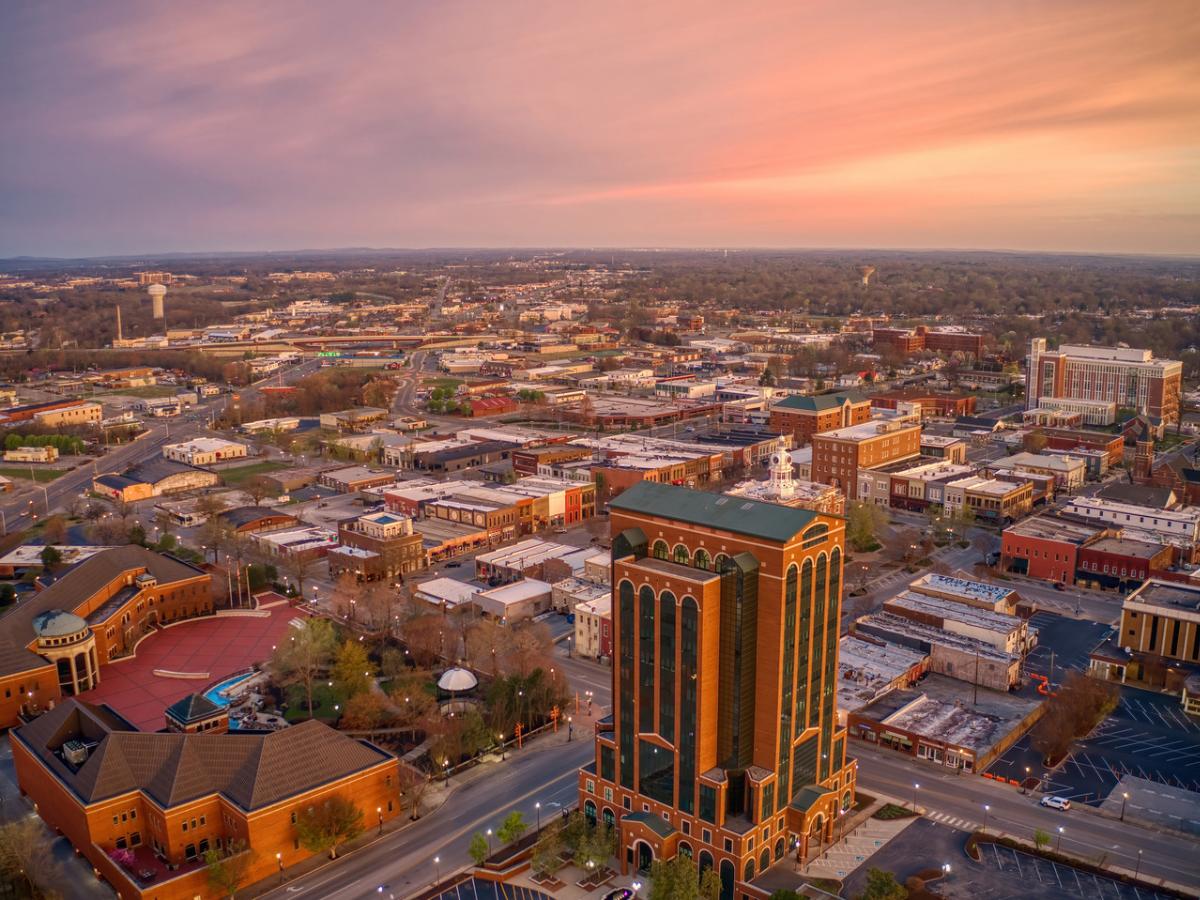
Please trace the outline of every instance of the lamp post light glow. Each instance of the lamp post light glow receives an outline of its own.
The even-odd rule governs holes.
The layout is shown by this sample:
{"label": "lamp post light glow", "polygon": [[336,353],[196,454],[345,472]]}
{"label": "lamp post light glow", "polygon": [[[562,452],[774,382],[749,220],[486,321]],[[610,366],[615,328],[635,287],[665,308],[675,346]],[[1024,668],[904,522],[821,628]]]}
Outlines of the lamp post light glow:
{"label": "lamp post light glow", "polygon": [[284,880],[284,867],[282,861],[282,855],[280,851],[275,853],[279,874],[280,883],[282,884]]}
{"label": "lamp post light glow", "polygon": [[986,830],[988,823],[988,818],[990,811],[990,805],[984,803],[984,810],[985,812],[983,829]]}
{"label": "lamp post light glow", "polygon": [[915,813],[917,810],[917,793],[919,789],[919,783],[914,782],[913,787],[913,809]]}
{"label": "lamp post light glow", "polygon": [[1128,792],[1122,792],[1122,800],[1120,817],[1120,821],[1124,821],[1125,817],[1126,805],[1129,796]]}
{"label": "lamp post light glow", "polygon": [[1056,844],[1056,853],[1060,851],[1061,847],[1061,843],[1064,830],[1063,826],[1059,826],[1057,830],[1058,830],[1058,836]]}

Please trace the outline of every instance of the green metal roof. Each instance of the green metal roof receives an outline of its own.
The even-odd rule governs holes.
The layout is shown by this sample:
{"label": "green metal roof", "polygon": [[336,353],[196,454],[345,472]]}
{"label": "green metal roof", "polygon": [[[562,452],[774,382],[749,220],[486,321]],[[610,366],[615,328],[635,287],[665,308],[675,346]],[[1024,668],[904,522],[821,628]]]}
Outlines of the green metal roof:
{"label": "green metal roof", "polygon": [[852,391],[809,396],[793,395],[788,397],[775,404],[774,407],[814,412],[831,410],[841,406],[847,402],[854,403],[862,403],[867,399],[861,394]]}
{"label": "green metal roof", "polygon": [[783,543],[790,541],[815,520],[817,514],[810,510],[789,507],[738,497],[695,490],[684,487],[643,481],[626,490],[609,503],[611,509],[654,515],[712,528]]}
{"label": "green metal roof", "polygon": [[622,821],[640,823],[645,825],[662,838],[667,838],[676,831],[669,823],[658,816],[647,812],[636,812],[627,814],[623,817]]}
{"label": "green metal roof", "polygon": [[814,785],[807,785],[794,796],[789,804],[790,807],[805,812],[809,811],[819,799],[833,792],[829,789]]}

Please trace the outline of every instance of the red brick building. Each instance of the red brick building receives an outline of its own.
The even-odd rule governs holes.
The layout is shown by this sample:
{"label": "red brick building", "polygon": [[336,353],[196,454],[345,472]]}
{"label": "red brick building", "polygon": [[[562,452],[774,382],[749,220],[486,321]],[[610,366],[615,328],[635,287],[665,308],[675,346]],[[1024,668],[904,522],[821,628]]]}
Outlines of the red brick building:
{"label": "red brick building", "polygon": [[795,446],[804,446],[816,434],[866,422],[871,416],[871,401],[858,393],[849,392],[804,396],[796,395],[785,398],[770,407],[769,426],[778,433],[795,435]]}
{"label": "red brick building", "polygon": [[1011,525],[1003,531],[1000,565],[1002,570],[1069,585],[1074,584],[1082,548],[1114,533],[1106,528],[1044,515],[1029,518]]}
{"label": "red brick building", "polygon": [[253,852],[245,882],[252,883],[313,855],[300,842],[295,823],[309,810],[335,796],[351,801],[361,812],[367,829],[399,814],[397,758],[365,741],[353,739],[313,720],[270,733],[141,732],[110,708],[71,699],[11,732],[13,761],[20,789],[49,827],[62,833],[122,899],[187,900],[212,894],[203,857],[206,850],[235,850],[245,842]]}
{"label": "red brick building", "polygon": [[1157,571],[1168,568],[1172,561],[1172,547],[1166,545],[1116,537],[1106,537],[1080,548],[1078,578],[1104,588],[1114,588],[1122,590],[1139,585]]}
{"label": "red brick building", "polygon": [[1106,454],[1108,468],[1120,463],[1124,455],[1124,442],[1122,436],[1109,433],[1083,430],[1045,428],[1036,428],[1033,433],[1045,436],[1047,449],[1068,451],[1080,448],[1095,450]]}
{"label": "red brick building", "polygon": [[34,715],[65,698],[90,689],[103,681],[103,669],[111,660],[130,654],[139,639],[155,627],[213,612],[210,574],[181,561],[136,545],[99,552],[66,572],[50,586],[0,617],[0,729],[16,726],[20,714]]}
{"label": "red brick building", "polygon": [[965,331],[933,329],[920,325],[912,329],[896,328],[876,329],[872,331],[873,346],[877,348],[891,348],[906,356],[924,350],[946,353],[960,352],[977,357],[983,356],[984,335]]}
{"label": "red brick building", "polygon": [[925,391],[918,389],[902,389],[871,395],[870,402],[872,407],[878,409],[897,410],[900,403],[912,403],[919,406],[921,418],[926,418],[933,415],[952,418],[974,415],[976,410],[976,397],[972,395],[961,395],[949,392]]}

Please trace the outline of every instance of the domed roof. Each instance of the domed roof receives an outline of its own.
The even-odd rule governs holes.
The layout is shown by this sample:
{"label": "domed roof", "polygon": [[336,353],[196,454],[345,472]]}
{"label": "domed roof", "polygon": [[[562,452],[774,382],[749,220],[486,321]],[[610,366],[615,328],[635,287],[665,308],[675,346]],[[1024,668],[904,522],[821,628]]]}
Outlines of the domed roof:
{"label": "domed roof", "polygon": [[79,632],[88,628],[86,621],[78,616],[60,609],[54,609],[42,613],[35,617],[32,624],[35,632],[39,637],[65,637]]}
{"label": "domed roof", "polygon": [[445,671],[439,679],[437,684],[440,690],[452,692],[461,692],[470,690],[476,687],[478,683],[477,679],[470,671],[456,666]]}

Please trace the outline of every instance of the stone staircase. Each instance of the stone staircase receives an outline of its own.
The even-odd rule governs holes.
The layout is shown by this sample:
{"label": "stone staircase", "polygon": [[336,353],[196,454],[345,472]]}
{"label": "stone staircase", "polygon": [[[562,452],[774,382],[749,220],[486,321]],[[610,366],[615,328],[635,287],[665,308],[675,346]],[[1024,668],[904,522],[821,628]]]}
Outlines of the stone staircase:
{"label": "stone staircase", "polygon": [[886,820],[867,818],[853,828],[838,841],[828,847],[817,857],[809,862],[802,871],[803,876],[814,879],[823,878],[843,880],[898,834],[920,817],[916,816],[902,819]]}

